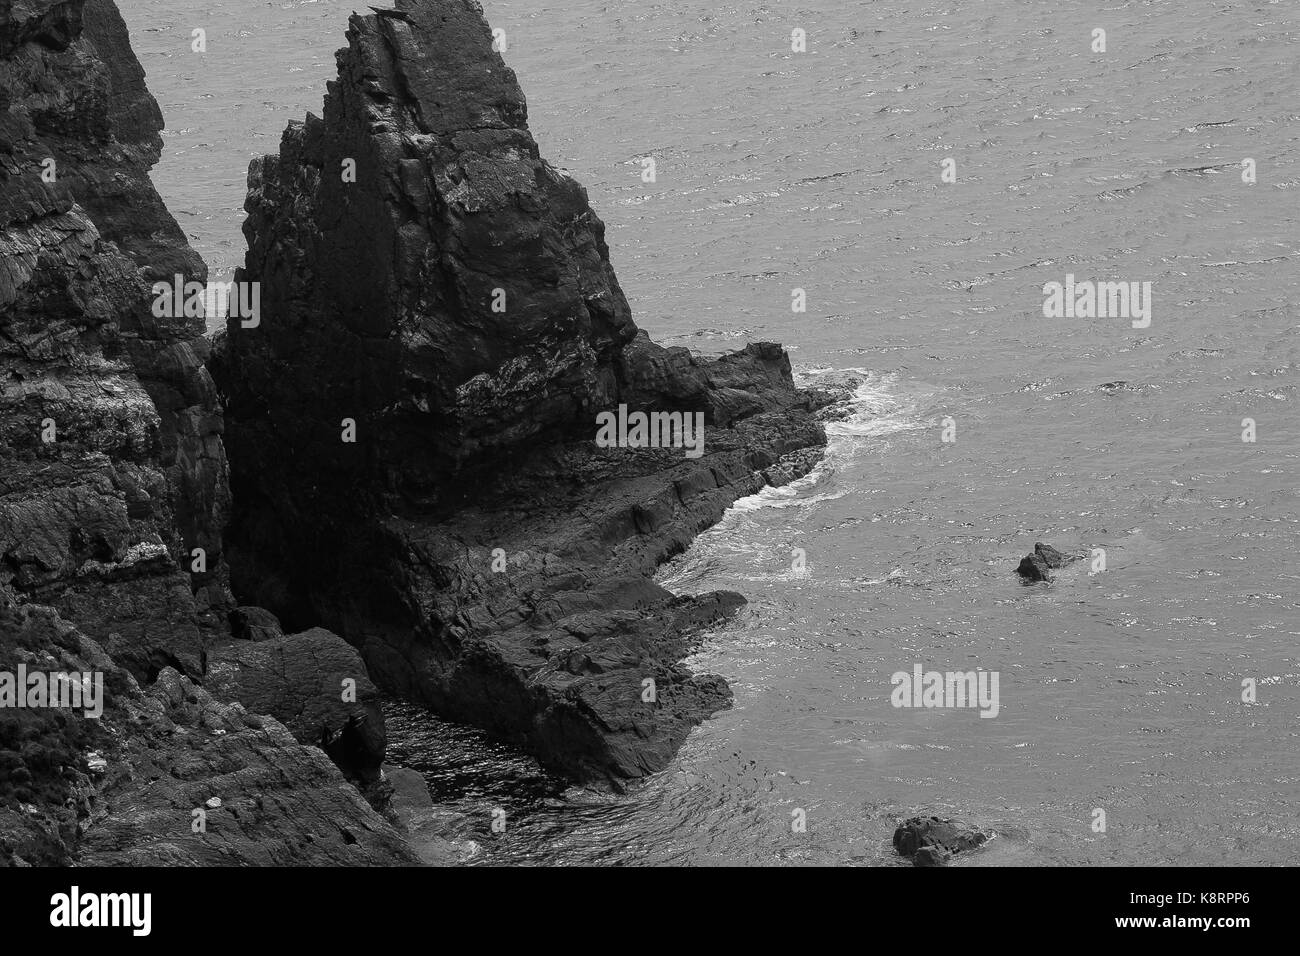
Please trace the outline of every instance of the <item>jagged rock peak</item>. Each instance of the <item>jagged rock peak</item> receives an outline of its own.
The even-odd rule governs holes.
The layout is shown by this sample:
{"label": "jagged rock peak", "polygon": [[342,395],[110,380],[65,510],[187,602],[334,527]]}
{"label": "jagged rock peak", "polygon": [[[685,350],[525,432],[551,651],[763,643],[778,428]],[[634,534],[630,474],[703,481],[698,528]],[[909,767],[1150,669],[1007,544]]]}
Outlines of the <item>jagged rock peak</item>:
{"label": "jagged rock peak", "polygon": [[247,266],[236,279],[259,283],[265,324],[251,329],[232,319],[228,329],[232,364],[257,355],[228,378],[231,415],[250,418],[268,405],[293,404],[303,392],[316,393],[318,417],[333,427],[351,417],[381,446],[401,446],[401,470],[367,467],[364,485],[375,493],[398,492],[408,501],[436,502],[447,477],[533,437],[563,433],[618,394],[617,354],[637,333],[626,301],[608,261],[603,224],[591,210],[584,188],[543,161],[527,128],[524,99],[514,75],[492,48],[492,35],[478,4],[459,0],[402,0],[397,16],[353,15],[322,113],[286,130],[278,155],[255,161],[250,171]]}

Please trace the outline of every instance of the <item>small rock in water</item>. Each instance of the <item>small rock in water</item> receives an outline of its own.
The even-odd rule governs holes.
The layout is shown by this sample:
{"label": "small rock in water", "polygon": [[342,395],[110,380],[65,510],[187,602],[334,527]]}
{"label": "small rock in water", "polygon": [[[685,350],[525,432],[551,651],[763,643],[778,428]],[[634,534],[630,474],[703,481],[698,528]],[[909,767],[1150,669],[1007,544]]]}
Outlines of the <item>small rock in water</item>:
{"label": "small rock in water", "polygon": [[1034,551],[1022,558],[1016,570],[1018,574],[1028,582],[1051,581],[1049,569],[1058,569],[1076,559],[1078,556],[1065,554],[1050,545],[1039,542],[1034,545]]}
{"label": "small rock in water", "polygon": [[1035,544],[1034,549],[1034,553],[1045,562],[1048,567],[1054,569],[1062,567],[1066,562],[1066,556],[1051,546],[1040,542]]}
{"label": "small rock in water", "polygon": [[1023,558],[1016,570],[1021,577],[1030,582],[1045,581],[1050,581],[1049,566],[1038,554],[1031,554]]}
{"label": "small rock in water", "polygon": [[913,865],[918,867],[939,866],[946,865],[952,854],[941,846],[924,846],[917,850],[913,858]]}
{"label": "small rock in water", "polygon": [[917,866],[936,866],[946,864],[954,855],[977,848],[989,839],[989,833],[973,825],[961,821],[933,816],[909,818],[898,825],[893,836],[893,846],[900,855],[913,857],[913,864]]}

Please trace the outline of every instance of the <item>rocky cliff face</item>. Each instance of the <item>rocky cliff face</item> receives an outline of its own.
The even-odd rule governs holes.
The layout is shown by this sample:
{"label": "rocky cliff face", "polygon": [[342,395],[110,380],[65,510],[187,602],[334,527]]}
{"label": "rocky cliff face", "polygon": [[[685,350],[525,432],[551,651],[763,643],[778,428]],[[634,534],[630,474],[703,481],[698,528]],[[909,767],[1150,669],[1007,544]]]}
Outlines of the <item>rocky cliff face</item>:
{"label": "rocky cliff face", "polygon": [[21,662],[30,670],[101,674],[104,684],[103,713],[92,720],[77,710],[0,710],[0,865],[92,865],[168,866],[185,865],[387,865],[419,862],[402,835],[367,804],[319,747],[301,745],[277,719],[251,713],[239,702],[223,702],[169,666],[148,687],[143,687],[95,643],[47,607],[0,608],[0,658],[8,669]]}
{"label": "rocky cliff face", "polygon": [[[603,228],[581,187],[543,161],[527,128],[525,100],[472,0],[398,0],[396,12],[352,17],[321,117],[290,125],[277,156],[262,157],[250,168],[246,266],[236,281],[260,283],[260,323],[232,320],[210,364],[227,401],[226,441],[237,508],[228,536],[234,588],[241,600],[269,607],[295,628],[323,623],[361,649],[374,680],[451,716],[491,729],[581,779],[617,783],[661,768],[694,724],[728,703],[723,679],[693,675],[679,664],[693,632],[744,602],[735,594],[676,599],[649,579],[657,564],[681,550],[738,497],[806,473],[825,437],[814,415],[818,399],[792,388],[789,362],[781,348],[763,343],[709,362],[655,345],[637,330],[608,260]],[[704,415],[704,454],[687,458],[682,448],[597,447],[596,416],[619,408]]]}
{"label": "rocky cliff face", "polygon": [[[325,646],[333,670],[369,685],[355,652],[327,634],[222,659],[219,700],[202,687],[208,651],[231,641],[222,535],[230,504],[218,396],[207,371],[201,316],[156,317],[152,284],[158,280],[204,281],[206,272],[149,181],[148,170],[159,157],[161,117],[112,0],[0,0],[0,863],[363,863],[416,861],[402,839],[345,780],[335,763],[371,772],[382,757],[383,735],[368,701],[344,706],[335,687],[306,682],[290,695],[258,668],[291,664]],[[109,691],[102,715],[17,704],[12,680],[19,670],[98,672]],[[312,725],[295,726],[296,738],[276,718],[256,716],[231,697],[291,719],[310,712]],[[195,829],[196,809],[208,814],[204,829]]]}
{"label": "rocky cliff face", "polygon": [[[155,192],[146,173],[159,156],[161,120],[116,9],[105,0],[47,2],[0,3],[0,421],[0,589],[9,600],[37,600],[57,607],[143,678],[171,663],[194,676],[200,673],[204,634],[214,626],[207,607],[225,600],[221,536],[229,501],[218,398],[202,362],[206,355],[201,318],[157,319],[152,313],[152,281],[180,274],[188,281],[205,281],[207,272]],[[191,552],[203,548],[203,571],[191,578]]]}
{"label": "rocky cliff face", "polygon": [[[819,397],[794,390],[785,352],[767,343],[709,361],[656,345],[636,329],[584,190],[539,157],[515,75],[499,59],[478,6],[463,0],[402,0],[396,12],[353,18],[323,113],[287,130],[280,152],[251,168],[247,264],[237,281],[260,284],[258,322],[232,317],[225,340],[210,350],[198,315],[157,315],[153,283],[207,278],[147,176],[160,151],[161,119],[112,0],[0,0],[0,863],[414,863],[456,858],[417,776],[383,773],[385,737],[375,684],[501,734],[578,779],[619,785],[663,767],[691,727],[730,701],[726,682],[682,667],[695,633],[744,603],[736,593],[674,598],[650,576],[739,497],[805,473],[820,452]],[[103,714],[16,705],[3,678],[19,671],[101,674]],[[596,443],[597,415],[658,412],[703,419],[703,445]]]}

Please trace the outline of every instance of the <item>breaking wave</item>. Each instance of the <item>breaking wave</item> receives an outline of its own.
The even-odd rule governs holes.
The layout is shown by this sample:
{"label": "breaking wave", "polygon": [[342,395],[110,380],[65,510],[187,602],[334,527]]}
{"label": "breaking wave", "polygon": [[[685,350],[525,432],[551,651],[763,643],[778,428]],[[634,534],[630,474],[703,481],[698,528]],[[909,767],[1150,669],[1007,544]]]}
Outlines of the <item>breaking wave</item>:
{"label": "breaking wave", "polygon": [[[861,479],[855,466],[868,451],[878,452],[880,443],[896,435],[926,427],[916,399],[900,391],[896,374],[879,374],[864,368],[835,369],[819,367],[798,370],[794,377],[798,386],[821,388],[839,396],[823,413],[828,441],[822,458],[808,475],[781,487],[768,487],[736,501],[715,526],[698,537],[688,550],[664,566],[658,576],[658,584],[676,592],[693,592],[711,587],[710,579],[719,574],[750,581],[796,580],[802,575],[785,561],[773,566],[773,546],[804,525],[820,504],[853,493]],[[771,510],[795,510],[777,517]]]}

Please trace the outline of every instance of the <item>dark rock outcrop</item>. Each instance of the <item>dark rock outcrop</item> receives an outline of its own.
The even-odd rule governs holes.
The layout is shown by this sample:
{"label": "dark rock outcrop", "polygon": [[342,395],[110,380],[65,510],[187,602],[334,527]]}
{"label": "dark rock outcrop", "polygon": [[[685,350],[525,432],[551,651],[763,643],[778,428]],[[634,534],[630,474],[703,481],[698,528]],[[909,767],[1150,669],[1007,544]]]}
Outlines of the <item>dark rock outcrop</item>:
{"label": "dark rock outcrop", "polygon": [[1050,545],[1039,542],[1035,544],[1033,552],[1021,559],[1016,571],[1026,582],[1048,582],[1052,580],[1050,570],[1058,569],[1077,559],[1077,556],[1064,554]]}
{"label": "dark rock outcrop", "polygon": [[[693,675],[679,664],[693,633],[744,603],[737,594],[676,599],[649,578],[656,566],[682,549],[738,498],[807,473],[826,437],[814,414],[822,398],[795,390],[786,353],[766,342],[712,360],[657,346],[638,330],[609,263],[603,228],[580,186],[542,160],[527,128],[524,95],[497,53],[479,7],[469,0],[398,0],[399,16],[353,16],[321,117],[289,125],[277,155],[255,160],[249,172],[246,266],[236,281],[260,282],[261,322],[253,329],[233,320],[209,364],[227,401],[226,441],[238,510],[227,536],[233,586],[241,599],[273,609],[291,629],[323,624],[361,649],[372,676],[382,686],[506,737],[580,779],[617,783],[662,768],[691,727],[729,702],[723,679]],[[701,457],[686,457],[682,448],[596,447],[596,415],[626,409],[704,415],[705,443]]]}
{"label": "dark rock outcrop", "polygon": [[[180,273],[187,281],[204,281],[207,273],[147,178],[161,148],[161,115],[146,89],[120,16],[109,0],[3,0],[0,4],[0,598],[53,604],[143,679],[172,664],[197,677],[207,634],[223,623],[207,609],[227,602],[221,538],[229,503],[218,397],[203,363],[206,351],[201,318],[155,318],[151,282]],[[192,573],[194,548],[204,550],[200,571]]]}
{"label": "dark rock outcrop", "polygon": [[1066,562],[1066,556],[1051,546],[1040,542],[1035,544],[1034,549],[1035,555],[1043,561],[1048,568],[1055,569],[1062,567]]}
{"label": "dark rock outcrop", "polygon": [[345,774],[367,783],[377,780],[386,749],[386,738],[377,689],[370,680],[358,652],[341,638],[318,627],[300,634],[256,642],[239,642],[215,650],[209,655],[204,687],[218,698],[237,701],[251,712],[270,715],[283,723],[300,743],[317,745],[326,750]]}
{"label": "dark rock outcrop", "polygon": [[944,866],[948,863],[952,856],[952,852],[941,846],[934,845],[920,847],[913,856],[913,865],[920,867]]}
{"label": "dark rock outcrop", "polygon": [[919,816],[904,820],[897,826],[893,838],[893,846],[900,855],[912,857],[915,866],[933,866],[946,864],[954,855],[975,849],[987,842],[991,834],[971,824],[936,816]]}
{"label": "dark rock outcrop", "polygon": [[102,674],[105,693],[103,712],[97,719],[69,710],[0,708],[0,865],[166,865],[413,864],[419,861],[400,835],[372,810],[319,748],[300,745],[276,719],[250,714],[241,704],[223,704],[175,670],[166,667],[146,690],[94,642],[47,607],[0,608],[0,668]]}
{"label": "dark rock outcrop", "polygon": [[1015,571],[1028,582],[1045,582],[1051,580],[1048,564],[1038,554],[1030,554],[1021,559]]}
{"label": "dark rock outcrop", "polygon": [[[221,538],[230,505],[218,395],[203,363],[208,352],[201,315],[156,315],[154,281],[203,282],[207,273],[151,184],[147,172],[160,155],[162,119],[112,0],[0,0],[0,670],[92,670],[104,676],[109,700],[100,719],[48,707],[0,709],[0,865],[78,863],[411,863],[417,858],[330,761],[346,765],[360,749],[369,768],[377,727],[353,720],[305,748],[278,722],[217,699],[201,686],[207,653],[230,640],[230,597]],[[252,638],[265,636],[274,617],[245,608],[235,616]],[[191,827],[197,809],[208,812],[206,830]]]}
{"label": "dark rock outcrop", "polygon": [[232,637],[236,640],[259,641],[275,640],[285,636],[278,618],[272,613],[264,608],[253,606],[240,606],[230,610],[229,619]]}

